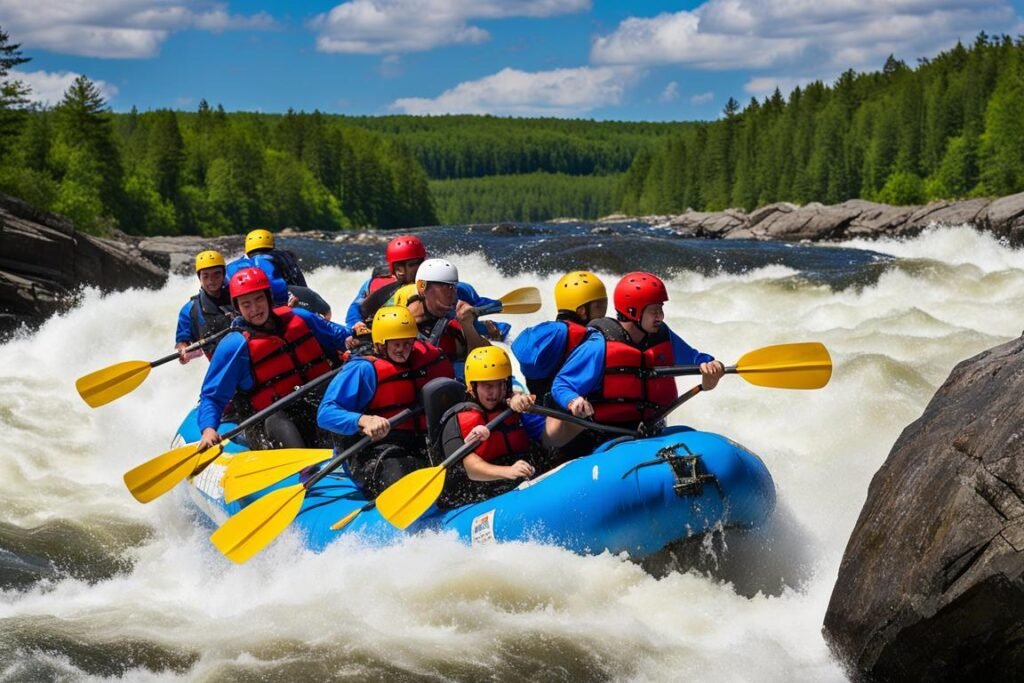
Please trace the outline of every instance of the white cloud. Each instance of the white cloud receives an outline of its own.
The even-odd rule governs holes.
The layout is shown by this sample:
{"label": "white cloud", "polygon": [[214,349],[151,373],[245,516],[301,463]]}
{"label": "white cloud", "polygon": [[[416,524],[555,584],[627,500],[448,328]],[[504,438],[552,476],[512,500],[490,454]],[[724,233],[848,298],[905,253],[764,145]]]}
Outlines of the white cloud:
{"label": "white cloud", "polygon": [[689,99],[690,104],[697,106],[700,106],[709,103],[714,100],[714,93],[709,91],[691,96]]}
{"label": "white cloud", "polygon": [[[67,89],[80,74],[73,72],[53,72],[41,71],[23,72],[16,70],[10,70],[8,79],[20,81],[30,87],[31,91],[28,96],[31,101],[47,106],[54,106],[59,103]],[[98,89],[103,97],[108,102],[118,94],[118,88],[114,85],[101,80],[91,80]]]}
{"label": "white cloud", "polygon": [[928,56],[953,45],[958,38],[969,42],[982,29],[999,31],[1020,21],[1007,0],[744,0],[709,0],[692,11],[665,13],[649,18],[627,18],[610,34],[596,38],[591,48],[591,60],[597,64],[636,65],[659,64],[684,64],[703,69],[763,69],[780,67],[817,74],[847,69],[878,69],[890,52],[911,62],[918,56]]}
{"label": "white cloud", "polygon": [[228,14],[224,3],[205,0],[49,0],[43,2],[27,2],[23,0],[0,0],[0,25],[24,48],[40,48],[60,53],[103,58],[146,58],[156,55],[162,43],[171,33],[191,28],[217,32],[236,29],[270,29],[277,25],[265,11],[249,16]]}
{"label": "white cloud", "polygon": [[477,19],[490,20],[517,17],[537,18],[580,12],[590,8],[591,0],[351,0],[336,6],[328,12],[317,16],[308,23],[317,34],[316,47],[323,52],[369,54],[397,53],[423,51],[446,45],[473,44],[487,41],[491,37],[487,31],[468,22]]}
{"label": "white cloud", "polygon": [[464,82],[434,98],[401,98],[392,103],[391,109],[416,115],[456,113],[491,114],[525,116],[579,116],[598,107],[619,104],[628,85],[638,74],[637,70],[629,67],[583,67],[536,72],[525,72],[509,68],[475,81]]}
{"label": "white cloud", "polygon": [[803,87],[816,80],[821,80],[827,83],[834,81],[834,77],[821,78],[780,76],[764,76],[749,79],[743,89],[748,93],[755,96],[766,96],[771,95],[777,87],[782,95],[786,96],[797,87]]}
{"label": "white cloud", "polygon": [[677,81],[671,81],[666,86],[658,97],[658,101],[667,103],[677,100],[679,97],[679,89]]}

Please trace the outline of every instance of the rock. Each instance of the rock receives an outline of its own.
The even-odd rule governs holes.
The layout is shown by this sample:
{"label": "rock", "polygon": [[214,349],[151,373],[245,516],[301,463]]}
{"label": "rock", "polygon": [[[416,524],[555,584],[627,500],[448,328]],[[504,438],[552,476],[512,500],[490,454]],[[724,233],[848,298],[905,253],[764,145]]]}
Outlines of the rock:
{"label": "rock", "polygon": [[787,211],[775,211],[767,215],[760,216],[757,224],[750,227],[752,234],[759,239],[779,239],[789,241],[834,239],[842,235],[847,227],[860,213],[857,209],[841,205],[830,207],[815,203],[803,207]]}
{"label": "rock", "polygon": [[831,648],[856,680],[913,681],[1014,680],[1024,666],[1024,487],[1024,341],[1024,337],[995,348],[959,364],[933,398],[921,417],[905,429],[871,484],[866,501],[846,549],[824,623],[824,634]]}
{"label": "rock", "polygon": [[985,213],[984,221],[994,233],[1009,240],[1010,244],[1014,246],[1021,246],[1024,242],[1024,192],[998,199],[989,204]]}
{"label": "rock", "polygon": [[104,291],[161,286],[166,280],[166,271],[144,258],[129,245],[113,240],[98,238],[78,232],[70,222],[60,216],[36,209],[16,198],[0,194],[0,335],[8,334],[23,324],[34,327],[72,301],[79,286],[95,286]]}
{"label": "rock", "polygon": [[668,221],[668,225],[687,235],[698,237],[721,237],[728,235],[731,231],[745,227],[748,221],[747,213],[739,209],[728,209],[720,212],[699,212],[689,211]]}

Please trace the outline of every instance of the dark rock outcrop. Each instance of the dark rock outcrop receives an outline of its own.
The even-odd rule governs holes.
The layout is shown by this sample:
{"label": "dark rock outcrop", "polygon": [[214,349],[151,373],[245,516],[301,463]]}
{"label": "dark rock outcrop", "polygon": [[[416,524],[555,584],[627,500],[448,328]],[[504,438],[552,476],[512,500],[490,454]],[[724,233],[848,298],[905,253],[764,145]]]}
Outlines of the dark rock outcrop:
{"label": "dark rock outcrop", "polygon": [[136,287],[160,287],[166,280],[166,270],[145,259],[123,242],[98,238],[78,232],[70,222],[60,216],[38,210],[15,198],[0,194],[0,336],[9,333],[23,324],[35,326],[72,301],[79,286],[95,286],[106,292]]}
{"label": "dark rock outcrop", "polygon": [[906,428],[871,483],[867,499],[847,547],[824,622],[824,634],[832,649],[856,680],[901,681],[1018,680],[1024,668],[1024,401],[1024,342],[1022,338],[990,350],[959,364],[931,401],[921,418]]}
{"label": "dark rock outcrop", "polygon": [[669,218],[648,217],[653,222],[666,224],[687,236],[706,238],[749,239],[796,241],[832,241],[856,238],[876,238],[884,236],[909,236],[919,233],[934,224],[970,224],[981,230],[991,231],[1014,246],[1024,245],[1024,193],[996,199],[975,199],[959,201],[937,201],[924,206],[891,206],[857,199],[830,206],[813,203],[803,206],[782,202],[762,207],[748,214],[736,208],[718,212],[689,212]]}

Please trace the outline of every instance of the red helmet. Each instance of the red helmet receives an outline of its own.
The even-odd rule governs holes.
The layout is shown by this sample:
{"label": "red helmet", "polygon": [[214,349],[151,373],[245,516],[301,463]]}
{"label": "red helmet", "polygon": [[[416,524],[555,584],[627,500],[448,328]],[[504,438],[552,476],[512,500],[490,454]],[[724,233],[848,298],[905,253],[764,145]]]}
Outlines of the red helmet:
{"label": "red helmet", "polygon": [[424,246],[420,239],[413,235],[404,235],[392,239],[387,246],[386,251],[386,259],[392,276],[395,272],[394,263],[414,259],[426,259],[426,251]]}
{"label": "red helmet", "polygon": [[268,291],[268,297],[271,287],[270,282],[265,272],[260,267],[250,267],[239,270],[231,278],[229,286],[229,290],[232,301],[243,295],[258,291]]}
{"label": "red helmet", "polygon": [[614,308],[622,319],[638,323],[645,308],[650,305],[663,303],[669,299],[666,288],[662,280],[650,273],[644,272],[633,272],[625,275],[618,283],[614,291]]}

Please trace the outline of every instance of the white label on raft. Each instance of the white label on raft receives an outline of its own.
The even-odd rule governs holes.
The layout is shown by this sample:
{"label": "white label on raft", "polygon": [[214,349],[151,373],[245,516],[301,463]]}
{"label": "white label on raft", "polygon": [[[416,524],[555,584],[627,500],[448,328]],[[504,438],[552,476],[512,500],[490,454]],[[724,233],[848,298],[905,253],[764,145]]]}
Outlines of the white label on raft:
{"label": "white label on raft", "polygon": [[471,531],[471,546],[494,544],[495,540],[493,526],[495,510],[493,509],[485,513],[474,518],[472,522]]}
{"label": "white label on raft", "polygon": [[596,482],[599,478],[599,467],[595,464],[592,469],[592,479]]}
{"label": "white label on raft", "polygon": [[209,465],[199,474],[192,478],[191,484],[214,500],[219,500],[223,499],[224,492],[223,487],[223,479],[227,466],[216,461]]}

